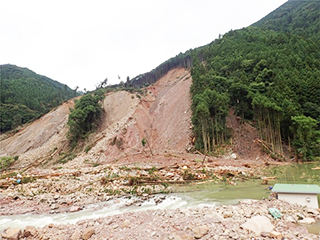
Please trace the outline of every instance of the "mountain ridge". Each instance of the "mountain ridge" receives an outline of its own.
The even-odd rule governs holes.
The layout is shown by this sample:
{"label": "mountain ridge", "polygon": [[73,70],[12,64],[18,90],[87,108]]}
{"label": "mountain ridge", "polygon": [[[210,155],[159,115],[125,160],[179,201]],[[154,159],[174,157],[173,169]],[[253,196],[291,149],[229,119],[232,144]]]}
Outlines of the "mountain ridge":
{"label": "mountain ridge", "polygon": [[42,75],[40,75],[27,68],[23,68],[10,64],[0,65],[0,82],[1,86],[0,93],[1,114],[0,125],[0,132],[11,130],[23,124],[33,120],[41,116],[63,102],[78,95],[75,91],[71,89],[66,85]]}

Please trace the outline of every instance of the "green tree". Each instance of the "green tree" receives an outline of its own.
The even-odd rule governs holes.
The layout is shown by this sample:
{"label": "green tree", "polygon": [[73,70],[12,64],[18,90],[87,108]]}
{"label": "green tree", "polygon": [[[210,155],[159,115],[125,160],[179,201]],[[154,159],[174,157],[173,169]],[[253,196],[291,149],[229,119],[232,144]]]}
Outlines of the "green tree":
{"label": "green tree", "polygon": [[314,156],[314,151],[318,151],[320,150],[316,150],[320,147],[320,132],[316,130],[316,129],[318,122],[314,119],[310,117],[307,117],[303,115],[299,115],[301,116],[295,116],[291,118],[293,123],[292,129],[294,134],[294,139],[293,144],[295,148],[297,156],[303,159],[304,160],[312,159]]}
{"label": "green tree", "polygon": [[69,132],[68,136],[70,141],[73,148],[79,140],[84,137],[98,126],[98,122],[100,118],[103,113],[103,109],[100,102],[103,100],[104,96],[102,91],[98,91],[92,94],[87,94],[85,95],[75,102],[75,106],[71,110],[68,121],[69,128]]}

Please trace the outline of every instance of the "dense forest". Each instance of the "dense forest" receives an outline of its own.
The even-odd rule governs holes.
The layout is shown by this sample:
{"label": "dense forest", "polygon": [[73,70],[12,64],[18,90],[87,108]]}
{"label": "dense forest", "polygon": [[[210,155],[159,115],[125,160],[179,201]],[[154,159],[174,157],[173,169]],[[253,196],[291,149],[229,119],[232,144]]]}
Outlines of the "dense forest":
{"label": "dense forest", "polygon": [[32,71],[26,68],[21,68],[14,65],[5,64],[0,66],[0,131],[3,132],[13,129],[22,124],[35,119],[59,105],[63,102],[77,95],[75,91],[70,89],[69,87],[44,76],[39,75]]}
{"label": "dense forest", "polygon": [[262,146],[267,151],[276,159],[284,159],[283,142],[293,149],[295,155],[303,160],[313,159],[320,156],[320,61],[319,48],[320,44],[319,27],[319,1],[295,1],[291,0],[252,26],[236,31],[231,31],[208,45],[193,51],[193,65],[192,70],[193,84],[191,88],[194,130],[197,137],[196,148],[208,152],[214,152],[217,147],[227,141],[229,132],[226,126],[226,117],[231,107],[242,119],[252,121],[259,130]]}
{"label": "dense forest", "polygon": [[222,37],[205,46],[182,53],[160,65],[150,72],[139,76],[126,83],[134,87],[141,87],[153,83],[170,70],[176,67],[190,68],[193,80],[191,90],[194,132],[196,139],[196,149],[208,153],[212,153],[229,139],[230,133],[226,126],[226,118],[230,109],[234,109],[236,114],[241,117],[242,121],[251,121],[260,131],[261,147],[276,159],[284,160],[284,154],[283,143],[287,146],[292,155],[304,160],[314,159],[320,156],[320,54],[319,50],[320,42],[320,2],[313,0],[306,1],[290,0],[277,9],[249,27],[235,31],[230,31]]}

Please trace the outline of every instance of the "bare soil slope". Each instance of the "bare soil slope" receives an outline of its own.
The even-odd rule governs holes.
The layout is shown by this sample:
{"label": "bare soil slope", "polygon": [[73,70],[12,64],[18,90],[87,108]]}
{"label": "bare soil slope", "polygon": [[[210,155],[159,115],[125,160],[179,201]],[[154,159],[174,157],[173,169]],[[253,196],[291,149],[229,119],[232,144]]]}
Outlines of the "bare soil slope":
{"label": "bare soil slope", "polygon": [[15,134],[8,137],[4,136],[1,136],[0,147],[0,156],[19,156],[19,161],[17,162],[20,167],[30,163],[40,161],[54,153],[65,146],[67,141],[66,137],[68,129],[65,127],[68,120],[69,109],[73,107],[74,103],[71,99],[70,101],[66,102],[59,107],[53,110],[39,119],[26,126]]}
{"label": "bare soil slope", "polygon": [[[101,164],[110,163],[143,162],[145,157],[151,156],[153,154],[158,156],[167,153],[185,153],[188,146],[191,132],[191,116],[189,91],[192,79],[189,72],[184,69],[176,69],[169,72],[155,84],[145,89],[143,95],[137,93],[119,92],[113,93],[107,96],[104,101],[105,117],[99,133],[91,139],[91,150],[87,153],[83,152],[75,159],[66,165],[74,166],[78,166],[86,162],[93,162]],[[141,145],[144,137],[151,147]]]}
{"label": "bare soil slope", "polygon": [[[103,103],[105,111],[105,115],[99,130],[89,138],[87,146],[90,146],[91,150],[87,153],[83,151],[72,161],[65,166],[78,166],[86,162],[93,162],[105,163],[115,161],[125,157],[139,155],[150,155],[150,149],[146,146],[143,147],[141,142],[143,138],[147,139],[154,154],[161,154],[165,152],[180,153],[187,152],[185,150],[189,143],[191,120],[189,89],[192,81],[190,74],[186,69],[174,69],[168,73],[155,84],[147,88],[143,94],[131,93],[121,91],[113,93],[107,95]],[[34,162],[39,162],[59,156],[62,152],[66,150],[68,129],[67,124],[69,109],[73,107],[73,100],[67,102],[21,130],[15,134],[7,137],[2,135],[0,145],[0,156],[19,156],[19,160],[15,164],[16,167],[24,167]]]}

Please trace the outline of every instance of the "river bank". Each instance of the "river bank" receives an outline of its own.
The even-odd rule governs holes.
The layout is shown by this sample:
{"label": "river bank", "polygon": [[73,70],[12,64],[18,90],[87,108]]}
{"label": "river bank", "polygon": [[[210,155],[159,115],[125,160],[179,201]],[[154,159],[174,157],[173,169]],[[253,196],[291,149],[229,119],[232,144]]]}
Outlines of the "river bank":
{"label": "river bank", "polygon": [[[295,204],[293,205],[280,200],[272,199],[274,200],[250,200],[242,201],[236,205],[226,205],[211,207],[210,206],[191,208],[165,209],[151,210],[139,212],[131,212],[95,219],[82,220],[74,224],[66,224],[62,225],[50,224],[42,228],[27,227],[23,230],[15,229],[16,239],[130,239],[320,239],[320,235],[312,234],[308,232],[307,228],[296,224],[298,223],[320,221],[320,211],[313,209],[309,209]],[[277,208],[283,216],[279,219],[274,219],[267,210],[270,208]],[[4,240],[9,234],[13,234],[14,229],[3,231],[2,236]]]}
{"label": "river bank", "polygon": [[[198,161],[180,162],[172,165],[151,164],[147,163],[137,164],[101,165],[78,168],[63,168],[58,166],[54,169],[48,169],[34,168],[22,173],[14,172],[3,174],[0,183],[0,215],[10,215],[30,213],[36,214],[43,213],[53,213],[71,212],[79,210],[84,206],[90,204],[107,201],[115,197],[127,196],[129,195],[138,196],[172,192],[170,185],[177,184],[184,184],[200,182],[210,182],[218,184],[222,182],[233,185],[238,181],[243,181],[254,178],[260,178],[261,170],[252,164],[247,163],[237,166],[225,166],[215,162],[203,164]],[[21,174],[20,183],[17,183],[18,179],[18,174]]]}
{"label": "river bank", "polygon": [[[84,212],[89,204],[100,204],[97,208],[106,207],[118,204],[121,199],[126,199],[124,207],[140,206],[151,200],[156,205],[167,199],[154,194],[163,194],[172,192],[171,184],[193,184],[212,183],[213,185],[221,183],[232,185],[251,179],[259,179],[263,177],[263,166],[277,165],[280,163],[268,161],[262,164],[256,161],[238,161],[234,159],[225,159],[221,161],[209,161],[203,162],[196,159],[191,161],[181,160],[167,164],[158,164],[145,162],[140,164],[119,164],[90,166],[78,168],[64,168],[57,166],[53,169],[34,168],[22,173],[21,182],[17,183],[18,172],[12,172],[0,181],[0,215],[5,216],[21,214],[39,216],[45,214],[52,216],[64,213],[68,214]],[[320,214],[318,210],[304,208],[297,205],[291,205],[278,200],[245,201],[237,205],[208,206],[186,208],[177,206],[172,209],[163,208],[156,210],[130,211],[114,215],[82,220],[76,222],[64,224],[58,224],[54,221],[41,227],[28,226],[19,228],[14,231],[14,227],[1,232],[3,239],[10,239],[5,237],[14,236],[11,239],[195,239],[245,239],[252,238],[271,239],[275,238],[296,239],[319,239],[320,235],[310,234],[306,228],[297,225],[299,221],[320,221]],[[270,228],[259,233],[254,230],[248,230],[244,225],[248,220],[250,225],[256,225],[249,220],[255,221],[260,215]],[[269,207],[279,208],[283,216],[280,220],[274,220],[268,212]]]}

